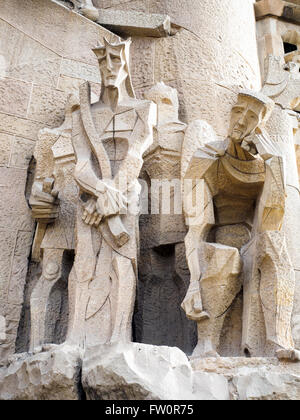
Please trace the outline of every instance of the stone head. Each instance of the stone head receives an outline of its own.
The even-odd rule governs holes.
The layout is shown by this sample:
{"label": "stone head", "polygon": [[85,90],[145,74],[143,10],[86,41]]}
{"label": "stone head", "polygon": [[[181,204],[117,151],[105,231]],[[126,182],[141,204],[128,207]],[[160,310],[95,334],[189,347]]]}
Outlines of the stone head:
{"label": "stone head", "polygon": [[145,99],[152,101],[157,105],[158,111],[158,124],[161,124],[165,122],[176,121],[178,120],[179,105],[178,96],[177,90],[171,87],[166,85],[162,82],[158,83],[145,93]]}
{"label": "stone head", "polygon": [[121,88],[122,86],[129,77],[129,51],[131,43],[131,39],[121,42],[111,43],[104,38],[104,45],[100,45],[96,47],[93,51],[97,57],[101,74],[102,81],[102,85],[106,88]]}
{"label": "stone head", "polygon": [[274,107],[274,102],[269,98],[261,93],[257,93],[250,91],[241,91],[238,96],[237,103],[232,107],[229,135],[233,142],[239,144],[243,142],[244,138],[254,133],[256,129],[266,123]]}

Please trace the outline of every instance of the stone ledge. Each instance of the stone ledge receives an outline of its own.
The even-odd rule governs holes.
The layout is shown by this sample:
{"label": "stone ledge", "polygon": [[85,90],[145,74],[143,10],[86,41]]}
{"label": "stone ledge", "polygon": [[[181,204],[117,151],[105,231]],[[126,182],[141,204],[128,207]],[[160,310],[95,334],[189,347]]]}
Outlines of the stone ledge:
{"label": "stone ledge", "polygon": [[288,2],[281,0],[259,0],[255,5],[256,20],[259,20],[269,16],[271,16],[293,22],[300,23],[300,5]]}
{"label": "stone ledge", "polygon": [[107,29],[123,37],[126,36],[161,37],[165,37],[172,34],[172,28],[170,16],[157,14],[147,14],[142,12],[100,9],[99,10],[99,18],[98,23]]}

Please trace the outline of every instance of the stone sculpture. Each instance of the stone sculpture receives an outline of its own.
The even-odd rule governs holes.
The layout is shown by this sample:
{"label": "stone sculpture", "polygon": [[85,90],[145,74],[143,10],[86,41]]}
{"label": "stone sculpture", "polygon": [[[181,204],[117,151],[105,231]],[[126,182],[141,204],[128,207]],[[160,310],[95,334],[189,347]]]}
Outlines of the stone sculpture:
{"label": "stone sculpture", "polygon": [[[154,142],[144,155],[144,163],[141,177],[143,181],[144,188],[142,196],[145,202],[140,220],[140,236],[141,248],[139,262],[139,272],[138,291],[135,319],[136,341],[160,345],[177,346],[190,355],[195,344],[196,336],[196,325],[187,319],[180,305],[188,287],[189,275],[185,254],[184,238],[186,234],[186,228],[181,203],[181,184],[180,179],[181,151],[186,125],[179,120],[179,103],[177,90],[160,82],[145,92],[145,98],[154,102],[157,106],[157,125],[154,129]],[[168,273],[164,270],[168,266]]]}
{"label": "stone sculpture", "polygon": [[97,21],[99,17],[99,10],[94,7],[93,2],[92,0],[81,0],[81,2],[80,9],[83,15],[93,21]]}
{"label": "stone sculpture", "polygon": [[265,61],[266,77],[263,88],[263,93],[271,98],[276,104],[274,110],[268,123],[268,132],[272,140],[280,144],[285,154],[286,166],[288,169],[286,172],[286,207],[284,224],[283,229],[286,235],[289,253],[291,258],[296,278],[296,282],[292,323],[293,338],[298,349],[300,345],[300,317],[299,308],[300,296],[298,284],[300,279],[299,274],[299,240],[300,230],[298,214],[300,210],[299,181],[299,173],[297,167],[299,167],[299,112],[300,78],[298,58],[297,51],[287,54],[283,57],[280,56],[268,55]]}
{"label": "stone sculpture", "polygon": [[93,21],[97,21],[99,17],[99,13],[98,9],[94,7],[93,2],[93,0],[58,0],[60,1],[64,4],[70,5],[70,7],[80,12],[87,18]]}
{"label": "stone sculpture", "polygon": [[68,101],[65,121],[62,126],[56,129],[44,129],[40,131],[36,145],[34,155],[37,163],[35,180],[33,186],[30,201],[33,216],[38,223],[35,235],[32,252],[32,259],[38,263],[42,258],[42,274],[32,293],[30,302],[31,306],[31,336],[30,345],[31,351],[45,343],[45,324],[50,294],[54,287],[61,277],[63,268],[63,260],[64,252],[74,250],[74,237],[76,204],[78,189],[73,177],[75,161],[71,135],[72,131],[72,108],[77,102],[76,98],[71,96]]}
{"label": "stone sculpture", "polygon": [[[184,208],[189,231],[185,241],[191,277],[190,287],[182,305],[190,319],[196,320],[198,324],[198,344],[192,357],[216,356],[226,312],[243,286],[244,299],[242,348],[246,355],[257,356],[274,356],[276,351],[285,350],[293,351],[294,346],[291,331],[291,320],[295,283],[294,272],[286,245],[284,232],[281,231],[285,209],[286,167],[284,154],[280,145],[270,140],[264,128],[274,106],[273,101],[262,94],[243,90],[238,96],[238,101],[232,110],[229,137],[223,142],[217,141],[213,131],[205,122],[197,121],[191,124],[187,131],[183,147],[182,176],[185,193]],[[201,208],[196,208],[191,204],[197,191],[202,191]]]}
{"label": "stone sculpture", "polygon": [[138,206],[140,190],[138,179],[143,162],[142,156],[153,141],[152,129],[156,122],[156,108],[152,102],[135,99],[131,84],[128,60],[131,40],[117,43],[110,43],[104,38],[104,45],[94,49],[99,65],[102,81],[102,90],[99,102],[91,106],[89,83],[84,83],[80,89],[80,107],[73,112],[72,140],[76,158],[74,176],[80,190],[80,197],[78,201],[76,229],[76,253],[74,265],[69,278],[69,326],[67,343],[85,346],[131,340],[131,328],[136,286],[137,266],[137,240]]}

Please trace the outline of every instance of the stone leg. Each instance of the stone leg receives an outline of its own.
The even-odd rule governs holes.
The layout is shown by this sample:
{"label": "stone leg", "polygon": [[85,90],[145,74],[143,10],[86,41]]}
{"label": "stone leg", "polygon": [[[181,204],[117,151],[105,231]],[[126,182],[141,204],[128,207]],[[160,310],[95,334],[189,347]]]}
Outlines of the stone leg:
{"label": "stone leg", "polygon": [[266,232],[259,236],[258,251],[258,267],[261,276],[260,289],[260,296],[264,315],[266,331],[266,356],[273,356],[277,349],[293,349],[294,345],[291,328],[291,318],[293,309],[295,284],[295,276],[291,261],[288,252],[284,233],[278,232]]}
{"label": "stone leg", "polygon": [[36,348],[44,344],[45,344],[45,325],[47,312],[47,308],[50,295],[53,288],[61,276],[62,262],[64,250],[58,249],[45,249],[43,257],[43,267],[42,274],[32,293],[30,302],[31,308],[31,330],[30,351],[32,351]]}
{"label": "stone leg", "polygon": [[257,212],[257,219],[255,222],[255,231],[259,233],[273,231],[280,231],[282,227],[285,211],[285,194],[286,196],[284,175],[285,171],[284,161],[279,157],[274,156],[265,162],[266,170],[266,175],[264,187],[258,203]]}
{"label": "stone leg", "polygon": [[257,245],[256,238],[255,238],[243,247],[241,251],[243,262],[243,316],[242,339],[242,349],[246,356],[261,357],[264,355],[264,348],[266,340],[265,324],[259,290],[260,286],[260,274],[258,270],[255,258],[257,250]]}
{"label": "stone leg", "polygon": [[229,309],[235,298],[241,289],[241,281],[240,276],[242,264],[238,249],[219,244],[207,243],[203,243],[200,253],[200,262],[202,269],[202,275],[200,283],[203,304],[203,308],[209,315],[209,319],[198,320],[198,343],[191,358],[208,357],[214,357],[218,356],[218,349],[223,325],[227,310]]}
{"label": "stone leg", "polygon": [[[73,267],[69,277],[69,319],[67,339],[67,343],[71,345],[78,345],[82,347],[84,346],[85,338],[85,322],[89,300],[89,285],[93,278],[95,273],[96,261],[95,251],[93,245],[92,228],[82,221],[82,209],[79,205],[77,215],[77,223],[76,227],[77,233],[76,255]],[[98,241],[100,247],[101,239],[99,235]]]}
{"label": "stone leg", "polygon": [[112,307],[112,331],[111,342],[132,341],[132,320],[134,308],[136,292],[136,277],[131,260],[122,256],[115,254],[113,261],[112,284],[112,291],[111,295]]}
{"label": "stone leg", "polygon": [[294,345],[291,330],[291,319],[294,299],[295,275],[287,249],[284,232],[275,231],[259,234],[243,249],[244,265],[244,302],[243,325],[243,348],[250,355],[254,357],[268,356],[273,358],[278,350],[282,349],[287,350],[293,349]]}
{"label": "stone leg", "polygon": [[190,273],[190,285],[184,300],[182,306],[187,316],[190,320],[197,321],[208,318],[206,311],[203,308],[202,298],[200,290],[199,283],[202,273],[202,266],[200,256],[200,250],[211,228],[215,223],[212,195],[208,186],[204,183],[204,191],[203,212],[195,217],[187,217],[186,221],[189,228],[188,232],[185,238],[186,256]]}
{"label": "stone leg", "polygon": [[136,277],[131,260],[112,251],[110,247],[104,242],[103,246],[100,253],[97,272],[94,280],[90,283],[88,292],[89,298],[85,320],[85,340],[86,346],[116,342],[132,341],[132,321],[136,292]]}

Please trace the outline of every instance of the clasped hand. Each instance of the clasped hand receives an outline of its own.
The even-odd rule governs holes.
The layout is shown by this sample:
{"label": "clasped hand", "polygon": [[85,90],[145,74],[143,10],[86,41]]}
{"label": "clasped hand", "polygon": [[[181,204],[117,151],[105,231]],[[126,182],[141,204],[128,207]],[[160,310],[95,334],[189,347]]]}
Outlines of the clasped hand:
{"label": "clasped hand", "polygon": [[83,216],[82,218],[85,223],[91,226],[98,227],[101,222],[103,218],[112,216],[126,212],[127,208],[127,200],[123,193],[115,188],[114,185],[108,183],[103,181],[99,181],[97,189],[97,197],[90,198],[84,206]]}

